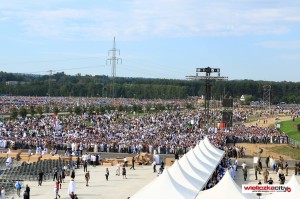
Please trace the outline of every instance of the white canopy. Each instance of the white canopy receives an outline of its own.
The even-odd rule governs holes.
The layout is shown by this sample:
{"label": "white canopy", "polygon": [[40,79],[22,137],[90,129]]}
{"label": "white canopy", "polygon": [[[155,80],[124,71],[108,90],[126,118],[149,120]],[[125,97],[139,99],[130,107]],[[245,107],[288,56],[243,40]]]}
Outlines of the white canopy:
{"label": "white canopy", "polygon": [[218,164],[222,157],[222,155],[216,154],[209,150],[207,148],[204,143],[204,141],[201,141],[198,146],[203,153],[209,157],[210,157],[210,158],[214,164]]}
{"label": "white canopy", "polygon": [[213,159],[212,160],[210,156],[209,158],[209,155],[204,153],[200,148],[199,145],[202,144],[203,141],[199,141],[201,142],[197,145],[196,146],[193,150],[198,158],[202,160],[205,163],[209,165],[214,169],[215,169],[217,165],[217,161]]}
{"label": "white canopy", "polygon": [[168,169],[169,173],[174,179],[176,182],[184,186],[185,187],[195,191],[195,196],[196,196],[200,188],[199,186],[205,182],[203,180],[199,178],[194,178],[191,174],[190,176],[189,172],[182,168],[178,161],[176,160],[172,166]]}
{"label": "white canopy", "polygon": [[258,199],[252,194],[243,194],[241,189],[240,186],[237,185],[231,177],[229,172],[227,170],[221,181],[212,188],[204,191],[200,191],[197,196],[196,199],[209,199],[213,198],[232,199]]}
{"label": "white canopy", "polygon": [[165,198],[180,199],[189,199],[195,198],[195,191],[193,190],[188,189],[175,181],[171,175],[169,174],[168,170],[165,170],[162,175],[159,176],[158,179],[149,184],[134,195],[129,198],[134,199],[154,199],[152,198],[161,199]]}
{"label": "white canopy", "polygon": [[178,161],[181,167],[193,177],[202,181],[205,183],[207,178],[209,177],[210,173],[207,173],[199,169],[197,165],[191,163],[187,155],[185,155]]}
{"label": "white canopy", "polygon": [[204,145],[211,151],[215,154],[218,155],[219,155],[223,157],[225,153],[225,151],[219,149],[212,145],[207,137],[205,137],[203,141]]}
{"label": "white canopy", "polygon": [[286,185],[287,186],[291,188],[291,191],[289,192],[282,192],[274,193],[264,198],[267,199],[292,199],[299,198],[300,196],[300,186],[295,176],[294,174]]}
{"label": "white canopy", "polygon": [[169,169],[165,169],[162,175],[143,188],[130,198],[137,199],[169,198],[176,199],[194,199],[199,191],[203,189],[223,157],[224,153],[210,144],[208,138],[205,142],[202,140],[197,146],[182,157],[179,161],[175,161],[173,165]]}
{"label": "white canopy", "polygon": [[206,157],[197,156],[195,153],[194,149],[192,150],[191,150],[186,154],[185,154],[192,165],[196,167],[198,169],[206,173],[210,174],[212,169],[215,168],[212,165],[208,164],[203,161],[205,158]]}

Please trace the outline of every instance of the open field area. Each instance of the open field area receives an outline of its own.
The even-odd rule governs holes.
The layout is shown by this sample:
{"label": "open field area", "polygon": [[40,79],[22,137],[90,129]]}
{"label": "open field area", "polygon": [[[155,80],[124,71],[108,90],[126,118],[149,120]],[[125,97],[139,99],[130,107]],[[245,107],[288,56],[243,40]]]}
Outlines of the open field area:
{"label": "open field area", "polygon": [[300,125],[300,118],[296,118],[295,121],[291,120],[287,121],[284,121],[280,122],[281,127],[280,128],[281,131],[287,134],[288,134],[289,137],[295,140],[300,142],[300,132],[297,127],[297,125]]}
{"label": "open field area", "polygon": [[[264,121],[262,120],[266,118],[267,117],[256,117],[256,120],[255,120],[248,122],[244,123],[248,126],[254,126],[258,125],[256,126],[267,127],[273,127],[276,123],[277,122],[288,121],[292,120],[291,116],[287,116],[283,115],[281,116],[275,116],[268,118],[267,119],[267,123],[262,122]],[[277,118],[279,119],[276,119]]]}
{"label": "open field area", "polygon": [[257,156],[258,154],[259,148],[263,148],[264,150],[264,154],[263,152],[262,157],[266,157],[270,155],[271,156],[277,159],[279,159],[279,156],[285,157],[283,158],[286,159],[292,160],[293,159],[300,160],[300,148],[296,148],[286,144],[262,144],[242,143],[238,143],[237,146],[241,146],[246,147],[246,155],[249,157]]}

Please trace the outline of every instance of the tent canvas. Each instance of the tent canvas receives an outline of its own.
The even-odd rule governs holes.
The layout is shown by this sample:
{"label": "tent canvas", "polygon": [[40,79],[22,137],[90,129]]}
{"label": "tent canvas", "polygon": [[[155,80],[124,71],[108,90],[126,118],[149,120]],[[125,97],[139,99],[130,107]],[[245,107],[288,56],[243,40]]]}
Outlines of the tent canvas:
{"label": "tent canvas", "polygon": [[225,153],[225,151],[219,149],[213,145],[211,143],[208,138],[209,137],[205,137],[203,141],[203,142],[207,148],[215,154],[217,154],[223,157]]}
{"label": "tent canvas", "polygon": [[192,190],[195,190],[195,196],[196,196],[201,187],[200,187],[204,182],[204,180],[197,178],[196,178],[189,174],[189,172],[182,168],[177,159],[174,163],[168,170],[170,174],[174,179],[175,181]]}
{"label": "tent canvas", "polygon": [[200,191],[197,196],[196,199],[208,199],[213,198],[232,199],[257,199],[253,194],[243,194],[241,189],[240,186],[237,185],[231,177],[229,172],[227,170],[225,174],[223,177],[220,181],[220,182],[216,184],[213,188],[204,191]]}
{"label": "tent canvas", "polygon": [[200,159],[205,163],[209,165],[213,168],[213,170],[216,168],[217,164],[218,161],[211,159],[211,157],[208,157],[210,156],[206,154],[200,149],[199,144],[201,144],[202,140],[193,150],[198,158]]}
{"label": "tent canvas", "polygon": [[171,175],[169,174],[168,170],[165,170],[162,175],[159,176],[158,179],[148,185],[144,188],[139,191],[131,197],[129,198],[134,199],[145,199],[162,198],[183,199],[191,199],[195,198],[195,191],[193,190],[188,189],[183,186],[175,181]]}
{"label": "tent canvas", "polygon": [[286,185],[287,186],[291,188],[291,192],[284,192],[274,193],[265,197],[267,199],[292,199],[299,198],[300,194],[300,186],[294,174]]}
{"label": "tent canvas", "polygon": [[191,164],[195,166],[198,169],[206,173],[210,174],[212,170],[213,169],[215,168],[212,165],[208,164],[203,161],[204,159],[204,157],[198,156],[195,154],[194,150],[190,150],[186,155]]}
{"label": "tent canvas", "polygon": [[214,164],[218,164],[220,161],[222,157],[222,155],[217,155],[215,154],[209,150],[207,148],[204,143],[204,141],[201,141],[198,145],[198,146],[202,152],[212,159],[212,160]]}
{"label": "tent canvas", "polygon": [[193,177],[200,180],[204,182],[209,178],[210,174],[202,171],[197,168],[198,166],[191,163],[187,155],[185,155],[178,161],[181,167]]}

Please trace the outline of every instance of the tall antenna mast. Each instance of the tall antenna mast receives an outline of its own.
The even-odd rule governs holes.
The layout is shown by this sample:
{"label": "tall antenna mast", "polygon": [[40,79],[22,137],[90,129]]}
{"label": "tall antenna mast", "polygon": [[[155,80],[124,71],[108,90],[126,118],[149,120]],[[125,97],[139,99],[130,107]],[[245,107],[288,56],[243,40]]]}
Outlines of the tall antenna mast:
{"label": "tall antenna mast", "polygon": [[106,65],[108,60],[112,66],[111,74],[112,80],[112,98],[114,98],[114,88],[116,73],[116,66],[119,62],[119,60],[122,64],[122,59],[116,56],[117,53],[117,51],[120,56],[120,50],[118,49],[116,49],[115,37],[114,36],[113,47],[112,49],[108,51],[108,57],[111,53],[111,57],[106,60]]}

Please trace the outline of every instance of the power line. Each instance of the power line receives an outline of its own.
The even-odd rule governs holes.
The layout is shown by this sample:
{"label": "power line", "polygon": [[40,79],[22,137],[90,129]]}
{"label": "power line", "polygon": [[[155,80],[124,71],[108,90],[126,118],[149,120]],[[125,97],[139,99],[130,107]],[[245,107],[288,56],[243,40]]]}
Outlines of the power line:
{"label": "power line", "polygon": [[[85,69],[92,68],[104,67],[107,65],[92,65],[94,66],[80,67],[72,68],[68,68],[57,70],[54,71],[56,72],[61,72],[71,70]],[[33,72],[27,72],[25,73],[34,74],[47,73],[50,71],[37,71]]]}
{"label": "power line", "polygon": [[13,62],[7,63],[1,63],[2,65],[17,64],[23,64],[38,63],[56,62],[74,61],[78,60],[82,60],[94,58],[100,58],[97,56],[92,56],[88,57],[75,58],[65,59],[60,59],[46,60],[30,61]]}

